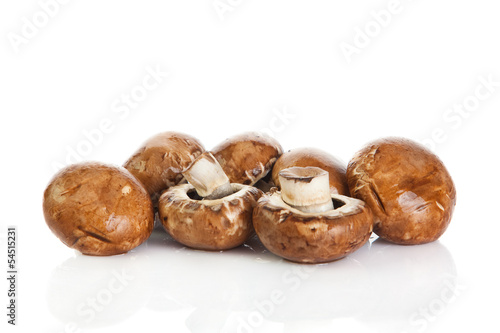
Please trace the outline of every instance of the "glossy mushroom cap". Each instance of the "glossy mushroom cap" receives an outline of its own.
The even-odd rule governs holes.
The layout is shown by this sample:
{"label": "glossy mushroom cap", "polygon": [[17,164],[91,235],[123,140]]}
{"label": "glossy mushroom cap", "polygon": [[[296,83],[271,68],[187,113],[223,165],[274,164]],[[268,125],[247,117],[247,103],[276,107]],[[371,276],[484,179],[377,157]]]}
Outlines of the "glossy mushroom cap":
{"label": "glossy mushroom cap", "polygon": [[313,148],[297,148],[284,153],[280,157],[275,164],[272,171],[272,179],[276,186],[280,187],[279,172],[290,167],[317,167],[329,172],[330,186],[331,192],[334,193],[344,195],[349,195],[349,191],[346,178],[346,167],[341,161],[330,154],[319,149]]}
{"label": "glossy mushroom cap", "polygon": [[441,160],[428,149],[417,143],[407,139],[390,137],[377,140],[368,144],[355,155],[350,162],[347,171],[348,183],[352,195],[365,201],[371,208],[375,216],[374,232],[379,236],[389,241],[400,244],[420,244],[434,241],[444,233],[450,222],[456,201],[456,190],[451,177]]}
{"label": "glossy mushroom cap", "polygon": [[320,213],[305,213],[288,205],[283,200],[280,191],[275,191],[271,194],[264,194],[259,200],[253,214],[254,228],[259,238],[266,248],[275,254],[291,261],[302,263],[323,263],[342,258],[358,249],[368,240],[372,230],[373,217],[369,208],[360,200],[336,194],[331,194],[335,209]]}
{"label": "glossy mushroom cap", "polygon": [[125,163],[124,167],[130,171],[135,177],[141,181],[155,203],[163,190],[171,186],[178,184],[183,178],[181,172],[193,162],[195,158],[204,151],[203,145],[195,138],[186,134],[175,132],[165,132],[156,135],[147,140]]}
{"label": "glossy mushroom cap", "polygon": [[177,241],[192,248],[206,250],[227,250],[240,245],[251,236],[254,230],[252,224],[252,212],[262,192],[254,187],[234,183],[231,184],[234,193],[220,199],[208,200],[197,197],[194,186],[188,184],[178,185],[170,188],[163,193],[159,200],[159,209],[160,219],[167,232]]}
{"label": "glossy mushroom cap", "polygon": [[112,255],[124,253],[138,246],[150,236],[154,226],[153,208],[149,195],[137,179],[132,176],[126,169],[98,163],[81,163],[67,167],[54,176],[44,193],[43,209],[46,223],[55,235],[66,245],[88,255]]}
{"label": "glossy mushroom cap", "polygon": [[248,185],[253,185],[262,178],[267,175],[278,158],[282,153],[282,147],[275,139],[267,135],[253,132],[249,132],[240,134],[227,139],[223,142],[215,147],[211,151],[232,183],[238,183]]}

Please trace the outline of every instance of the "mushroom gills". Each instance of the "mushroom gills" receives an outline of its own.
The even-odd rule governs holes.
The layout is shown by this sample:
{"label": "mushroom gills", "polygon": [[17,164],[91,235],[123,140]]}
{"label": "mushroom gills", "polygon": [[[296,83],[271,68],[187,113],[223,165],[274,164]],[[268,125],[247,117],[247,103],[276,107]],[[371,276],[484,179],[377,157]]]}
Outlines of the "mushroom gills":
{"label": "mushroom gills", "polygon": [[190,184],[194,186],[197,193],[202,198],[210,200],[218,199],[224,197],[233,193],[233,189],[226,174],[224,172],[218,161],[215,158],[210,152],[205,152],[196,158],[190,166],[185,170],[182,173],[185,178]]}
{"label": "mushroom gills", "polygon": [[279,176],[281,187],[281,193],[283,201],[289,205],[305,213],[319,213],[328,211],[334,209],[329,186],[329,176],[328,172],[320,168],[314,167],[292,167],[280,171]]}

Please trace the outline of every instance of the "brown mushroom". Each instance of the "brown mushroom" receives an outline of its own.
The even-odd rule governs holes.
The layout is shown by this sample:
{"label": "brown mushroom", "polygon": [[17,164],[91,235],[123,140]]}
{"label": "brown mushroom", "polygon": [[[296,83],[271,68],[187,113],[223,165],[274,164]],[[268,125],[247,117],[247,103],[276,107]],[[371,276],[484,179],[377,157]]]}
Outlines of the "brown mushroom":
{"label": "brown mushroom", "polygon": [[347,173],[349,187],[352,195],[365,201],[371,208],[375,216],[374,231],[377,235],[389,241],[400,244],[420,244],[434,241],[444,233],[450,222],[456,201],[456,190],[451,177],[441,160],[428,149],[417,143],[407,139],[390,137],[377,140],[368,144],[354,155],[348,166]]}
{"label": "brown mushroom", "polygon": [[211,151],[220,164],[222,168],[227,175],[231,183],[238,183],[248,185],[254,185],[261,179],[267,175],[278,158],[282,153],[282,148],[278,141],[268,135],[251,132],[247,132],[227,139],[223,142],[215,147]]}
{"label": "brown mushroom", "polygon": [[124,167],[130,171],[134,176],[142,182],[150,195],[155,205],[158,198],[163,190],[169,187],[177,184],[182,180],[182,176],[181,172],[193,162],[195,158],[201,154],[204,150],[203,145],[195,138],[186,134],[175,132],[165,132],[156,135],[147,140],[125,163]]}
{"label": "brown mushroom", "polygon": [[297,148],[284,153],[280,157],[275,164],[272,171],[272,179],[276,186],[280,187],[279,171],[291,167],[318,167],[328,172],[330,181],[330,188],[332,193],[344,195],[348,196],[349,194],[346,177],[346,166],[338,159],[325,151],[315,148]]}
{"label": "brown mushroom", "polygon": [[177,241],[192,248],[206,250],[226,250],[239,246],[253,234],[252,217],[252,211],[262,193],[259,189],[251,186],[235,183],[230,183],[228,178],[217,161],[211,153],[207,152],[199,156],[183,173],[189,184],[184,184],[171,187],[162,194],[159,200],[159,213],[161,222],[168,233]]}
{"label": "brown mushroom", "polygon": [[339,259],[358,249],[368,240],[372,230],[373,215],[363,201],[338,194],[331,193],[328,178],[328,173],[316,167],[293,167],[282,170],[279,175],[282,189],[280,193],[277,189],[260,197],[253,214],[253,221],[255,230],[259,238],[266,248],[275,254],[291,261],[302,263],[322,263]]}
{"label": "brown mushroom", "polygon": [[43,210],[46,223],[55,235],[66,245],[88,255],[112,255],[124,253],[143,243],[150,235],[153,229],[154,221],[152,204],[148,194],[139,181],[129,173],[126,169],[94,162],[87,162],[73,165],[65,168],[55,175],[44,192]]}

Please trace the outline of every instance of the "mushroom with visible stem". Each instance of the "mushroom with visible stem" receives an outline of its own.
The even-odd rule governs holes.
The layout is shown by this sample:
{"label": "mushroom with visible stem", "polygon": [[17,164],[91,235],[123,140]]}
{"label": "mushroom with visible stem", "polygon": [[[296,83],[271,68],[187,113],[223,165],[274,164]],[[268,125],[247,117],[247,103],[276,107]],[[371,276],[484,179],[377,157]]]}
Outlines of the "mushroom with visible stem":
{"label": "mushroom with visible stem", "polygon": [[327,171],[329,175],[330,191],[333,193],[344,195],[349,195],[349,190],[346,177],[346,166],[344,162],[329,153],[319,149],[310,147],[292,149],[282,154],[275,163],[272,170],[272,182],[280,189],[280,185],[279,172],[284,169],[292,167],[317,167]]}
{"label": "mushroom with visible stem", "polygon": [[159,200],[159,209],[160,219],[167,232],[177,241],[192,248],[207,250],[226,250],[240,245],[252,235],[254,230],[252,224],[252,211],[263,191],[251,186],[229,182],[228,178],[217,161],[211,153],[207,152],[201,155],[186,169],[181,173],[189,183],[171,187],[162,194]]}
{"label": "mushroom with visible stem", "polygon": [[325,170],[315,167],[293,167],[282,170],[279,174],[282,191],[275,190],[261,197],[253,213],[253,221],[255,230],[262,243],[273,253],[292,261],[303,263],[318,263],[327,262],[342,258],[360,248],[369,238],[372,231],[373,217],[370,209],[363,201],[330,192],[328,174]]}
{"label": "mushroom with visible stem", "polygon": [[220,165],[211,153],[206,152],[201,155],[185,170],[182,173],[185,178],[190,184],[194,186],[198,195],[206,199],[219,199],[232,193],[232,188],[230,184],[229,179],[222,169]]}
{"label": "mushroom with visible stem", "polygon": [[280,178],[282,198],[289,205],[306,213],[318,213],[327,211],[334,208],[330,194],[328,173],[321,169],[314,167],[307,167],[303,168],[295,167],[283,170],[279,173]]}

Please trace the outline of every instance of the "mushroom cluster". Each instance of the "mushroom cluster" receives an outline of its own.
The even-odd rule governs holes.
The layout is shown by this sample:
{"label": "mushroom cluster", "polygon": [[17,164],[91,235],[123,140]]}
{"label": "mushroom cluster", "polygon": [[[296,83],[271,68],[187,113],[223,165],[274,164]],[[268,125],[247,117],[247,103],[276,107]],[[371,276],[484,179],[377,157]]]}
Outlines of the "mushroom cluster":
{"label": "mushroom cluster", "polygon": [[156,214],[164,229],[178,242],[193,249],[217,251],[226,250],[242,245],[255,233],[269,251],[288,260],[301,263],[323,263],[340,259],[362,247],[374,231],[379,237],[398,244],[421,244],[437,240],[449,225],[456,201],[456,191],[450,175],[439,158],[420,144],[404,138],[385,138],[370,143],[356,153],[347,166],[329,153],[312,147],[298,148],[285,152],[275,138],[252,132],[235,135],[207,152],[198,139],[186,134],[175,132],[164,132],[150,138],[120,167],[94,162],[80,163],[66,167],[54,176],[44,192],[43,211],[48,226],[63,243],[87,255],[113,255],[127,252],[146,241],[152,232]]}

